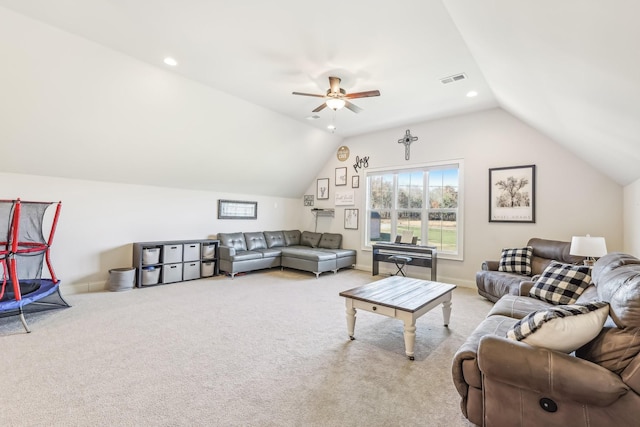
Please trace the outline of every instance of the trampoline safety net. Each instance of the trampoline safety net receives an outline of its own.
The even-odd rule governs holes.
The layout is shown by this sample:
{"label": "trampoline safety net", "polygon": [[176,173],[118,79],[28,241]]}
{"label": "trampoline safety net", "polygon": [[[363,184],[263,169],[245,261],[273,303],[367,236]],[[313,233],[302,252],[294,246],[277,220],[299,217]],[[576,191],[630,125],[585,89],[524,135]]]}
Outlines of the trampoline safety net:
{"label": "trampoline safety net", "polygon": [[[61,202],[30,202],[18,200],[0,200],[0,269],[2,274],[0,290],[0,317],[19,315],[26,331],[30,332],[23,314],[69,306],[59,293],[59,283],[50,261],[50,249],[60,212]],[[45,213],[53,204],[57,205],[49,229],[48,238],[44,234],[44,224]],[[43,267],[46,262],[50,278],[42,278]]]}

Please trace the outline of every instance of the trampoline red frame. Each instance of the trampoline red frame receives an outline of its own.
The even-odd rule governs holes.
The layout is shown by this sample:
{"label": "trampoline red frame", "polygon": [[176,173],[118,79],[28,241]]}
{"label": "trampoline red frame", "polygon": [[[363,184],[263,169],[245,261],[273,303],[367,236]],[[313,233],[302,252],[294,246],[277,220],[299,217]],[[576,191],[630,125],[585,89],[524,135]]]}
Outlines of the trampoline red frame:
{"label": "trampoline red frame", "polygon": [[[14,298],[17,303],[20,319],[26,331],[30,332],[24,317],[20,282],[17,272],[17,262],[16,255],[40,252],[44,252],[45,261],[51,277],[51,281],[59,293],[58,287],[59,281],[52,266],[50,256],[50,248],[52,244],[60,214],[62,202],[58,202],[55,211],[48,237],[45,243],[27,242],[20,242],[19,237],[21,210],[21,203],[54,205],[56,202],[45,202],[23,201],[17,199],[15,200],[0,200],[3,203],[13,203],[12,217],[10,220],[9,241],[0,241],[0,256],[2,257],[0,261],[3,269],[2,286],[0,290],[0,299],[4,294],[7,281],[7,266],[9,271],[9,277],[13,286],[14,294]],[[37,301],[37,298],[30,298],[29,303]],[[59,296],[66,306],[69,305]],[[1,306],[0,302],[0,311],[3,311]],[[6,304],[10,306],[16,305],[14,304]],[[44,296],[51,294],[49,292]]]}

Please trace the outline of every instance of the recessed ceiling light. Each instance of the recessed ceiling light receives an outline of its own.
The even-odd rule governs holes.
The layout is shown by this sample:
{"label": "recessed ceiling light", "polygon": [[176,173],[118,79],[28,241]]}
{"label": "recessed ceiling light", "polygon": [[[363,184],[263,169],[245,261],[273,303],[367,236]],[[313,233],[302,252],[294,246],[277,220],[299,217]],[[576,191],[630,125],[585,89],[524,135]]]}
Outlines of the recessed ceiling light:
{"label": "recessed ceiling light", "polygon": [[476,91],[469,91],[466,95],[466,96],[471,98],[477,96],[478,94],[478,92]]}
{"label": "recessed ceiling light", "polygon": [[335,125],[331,124],[327,126],[328,129],[333,131],[334,130],[336,129]]}
{"label": "recessed ceiling light", "polygon": [[178,63],[177,62],[174,58],[170,57],[166,57],[164,60],[164,62],[166,65],[173,66],[177,66]]}

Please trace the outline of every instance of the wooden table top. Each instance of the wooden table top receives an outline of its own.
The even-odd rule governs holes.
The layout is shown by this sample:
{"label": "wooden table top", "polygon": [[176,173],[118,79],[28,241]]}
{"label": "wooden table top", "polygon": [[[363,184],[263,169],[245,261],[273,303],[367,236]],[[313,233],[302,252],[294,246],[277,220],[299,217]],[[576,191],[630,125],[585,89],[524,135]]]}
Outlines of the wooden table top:
{"label": "wooden table top", "polygon": [[453,290],[457,286],[450,284],[423,280],[400,276],[393,276],[345,291],[339,293],[340,296],[409,312],[415,312],[432,301]]}

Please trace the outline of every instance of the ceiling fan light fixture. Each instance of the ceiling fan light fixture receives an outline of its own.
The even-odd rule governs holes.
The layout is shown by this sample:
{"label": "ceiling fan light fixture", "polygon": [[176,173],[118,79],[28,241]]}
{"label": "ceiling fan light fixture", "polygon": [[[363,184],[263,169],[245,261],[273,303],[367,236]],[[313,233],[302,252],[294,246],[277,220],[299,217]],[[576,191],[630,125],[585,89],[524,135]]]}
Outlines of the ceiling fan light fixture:
{"label": "ceiling fan light fixture", "polygon": [[330,108],[336,111],[344,107],[346,103],[343,99],[335,98],[331,98],[326,101],[326,105]]}

